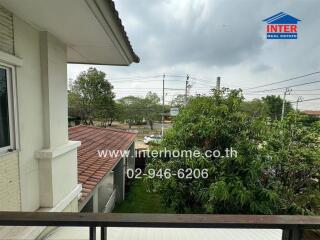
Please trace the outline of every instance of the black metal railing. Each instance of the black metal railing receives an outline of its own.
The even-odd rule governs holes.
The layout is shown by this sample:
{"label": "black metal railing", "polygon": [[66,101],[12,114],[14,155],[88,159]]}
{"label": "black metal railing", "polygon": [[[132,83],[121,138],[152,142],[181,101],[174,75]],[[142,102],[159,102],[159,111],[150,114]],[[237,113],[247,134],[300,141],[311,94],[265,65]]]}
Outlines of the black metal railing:
{"label": "black metal railing", "polygon": [[89,232],[90,240],[96,240],[96,228],[101,227],[101,240],[107,239],[107,227],[141,227],[164,228],[228,228],[261,229],[283,229],[282,240],[299,240],[303,238],[304,231],[308,229],[320,229],[320,216],[274,215],[225,215],[203,214],[125,214],[111,213],[107,214],[99,213],[65,213],[23,212],[0,212],[0,226],[49,226],[64,227],[69,226],[80,227],[89,227]]}

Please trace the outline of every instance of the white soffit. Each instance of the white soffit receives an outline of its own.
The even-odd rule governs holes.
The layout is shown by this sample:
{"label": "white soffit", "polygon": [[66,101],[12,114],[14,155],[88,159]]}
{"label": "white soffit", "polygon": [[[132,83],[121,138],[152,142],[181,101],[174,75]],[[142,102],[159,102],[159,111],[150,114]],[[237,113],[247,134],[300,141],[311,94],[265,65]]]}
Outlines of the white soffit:
{"label": "white soffit", "polygon": [[0,0],[0,4],[9,10],[15,15],[27,22],[40,31],[47,31],[68,45],[67,57],[68,63],[100,64],[111,65],[129,65],[130,63],[139,61],[133,51],[129,42],[126,38],[125,32],[121,29],[117,18],[114,14],[115,10],[110,7],[111,0],[22,0]]}

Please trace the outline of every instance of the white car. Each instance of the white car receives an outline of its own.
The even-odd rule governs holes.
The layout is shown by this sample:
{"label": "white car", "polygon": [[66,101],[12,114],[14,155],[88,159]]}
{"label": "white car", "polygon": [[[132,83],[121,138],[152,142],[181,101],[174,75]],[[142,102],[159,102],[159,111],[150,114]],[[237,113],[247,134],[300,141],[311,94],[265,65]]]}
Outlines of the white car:
{"label": "white car", "polygon": [[145,144],[149,144],[150,142],[155,143],[160,143],[162,139],[162,136],[160,135],[151,135],[149,136],[145,136],[144,138],[144,142]]}

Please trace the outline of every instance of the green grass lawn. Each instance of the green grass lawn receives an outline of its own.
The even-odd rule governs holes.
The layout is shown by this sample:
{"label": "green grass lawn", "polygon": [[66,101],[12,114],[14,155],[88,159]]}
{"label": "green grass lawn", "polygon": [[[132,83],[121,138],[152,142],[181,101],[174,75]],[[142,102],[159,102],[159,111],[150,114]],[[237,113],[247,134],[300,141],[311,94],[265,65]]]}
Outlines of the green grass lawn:
{"label": "green grass lawn", "polygon": [[125,200],[115,206],[113,212],[118,213],[175,213],[170,209],[166,209],[161,202],[159,194],[155,193],[151,193],[146,191],[146,187],[144,183],[143,179],[136,179],[130,186],[129,190],[126,194]]}

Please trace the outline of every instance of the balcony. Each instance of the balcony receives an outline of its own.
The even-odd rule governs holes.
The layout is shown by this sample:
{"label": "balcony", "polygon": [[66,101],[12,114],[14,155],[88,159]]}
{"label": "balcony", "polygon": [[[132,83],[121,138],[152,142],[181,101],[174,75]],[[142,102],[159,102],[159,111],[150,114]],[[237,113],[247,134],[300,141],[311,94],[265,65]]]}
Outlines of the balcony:
{"label": "balcony", "polygon": [[98,239],[97,232],[97,228],[100,228],[100,240],[106,240],[109,227],[115,228],[119,227],[124,228],[176,228],[201,229],[218,228],[227,231],[234,229],[278,229],[282,230],[282,240],[319,239],[315,233],[310,232],[310,230],[316,230],[320,229],[320,216],[300,216],[278,215],[224,215],[174,214],[119,214],[87,213],[60,213],[8,212],[0,212],[0,226],[37,226],[42,227],[46,226],[63,227],[87,227],[89,239],[94,240]]}

